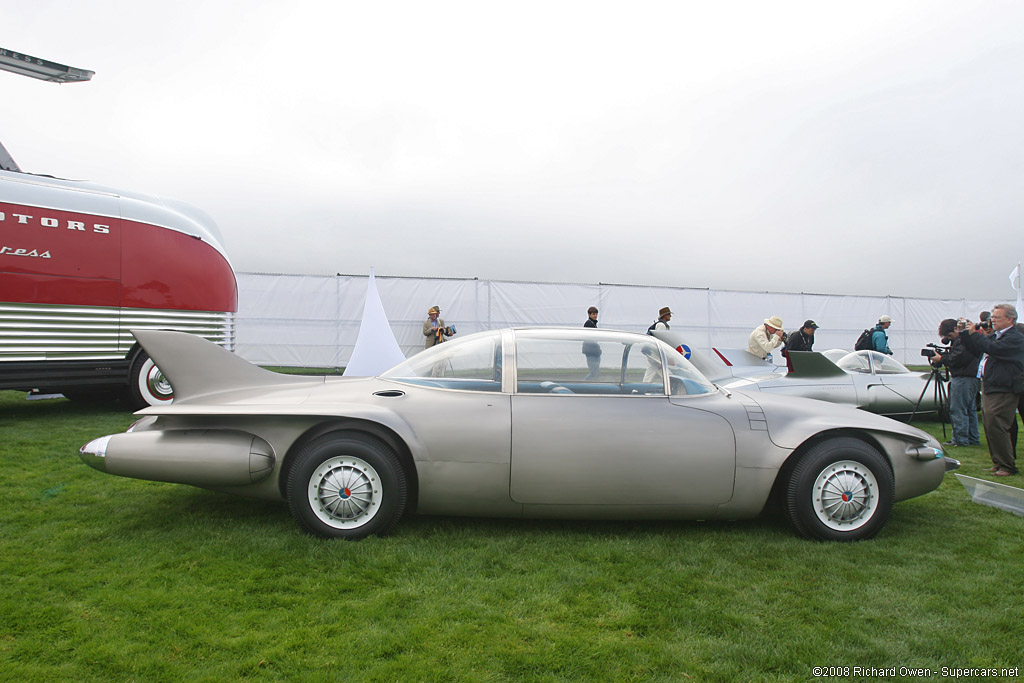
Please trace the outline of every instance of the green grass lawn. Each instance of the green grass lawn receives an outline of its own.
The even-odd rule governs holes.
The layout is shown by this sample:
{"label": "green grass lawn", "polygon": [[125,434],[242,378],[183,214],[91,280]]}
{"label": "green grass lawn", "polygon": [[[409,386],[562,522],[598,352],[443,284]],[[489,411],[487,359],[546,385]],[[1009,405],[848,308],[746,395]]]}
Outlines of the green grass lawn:
{"label": "green grass lawn", "polygon": [[[603,523],[489,520],[429,517],[405,519],[390,536],[354,543],[323,541],[301,533],[284,506],[181,486],[105,476],[78,461],[77,448],[93,437],[124,430],[135,418],[117,407],[74,404],[63,399],[29,402],[16,392],[0,392],[0,485],[4,498],[0,515],[0,681],[322,680],[327,681],[801,681],[814,679],[813,667],[848,667],[851,673],[833,680],[883,680],[856,675],[854,667],[923,667],[940,680],[941,667],[1021,667],[1024,631],[1024,518],[973,503],[952,474],[933,494],[898,504],[878,538],[853,545],[803,541],[780,519],[725,523]],[[985,447],[954,449],[966,474],[988,478]],[[1017,680],[1018,671],[985,680]],[[1024,476],[999,481],[1022,487]],[[921,425],[941,437],[939,423]]]}

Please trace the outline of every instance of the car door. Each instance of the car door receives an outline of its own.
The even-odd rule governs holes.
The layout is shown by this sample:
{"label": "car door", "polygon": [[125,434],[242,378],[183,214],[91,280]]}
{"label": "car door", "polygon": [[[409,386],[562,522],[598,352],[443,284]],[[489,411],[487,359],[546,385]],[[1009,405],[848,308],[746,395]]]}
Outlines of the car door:
{"label": "car door", "polygon": [[908,372],[905,367],[887,355],[875,351],[867,354],[871,363],[870,381],[866,385],[867,402],[863,405],[869,411],[880,414],[899,414],[912,412],[925,385],[923,381],[919,381],[920,376]]}
{"label": "car door", "polygon": [[502,332],[494,331],[448,341],[414,355],[382,375],[381,379],[391,383],[389,388],[374,392],[374,400],[401,418],[413,436],[409,443],[415,463],[418,483],[418,511],[427,514],[471,514],[505,516],[517,516],[522,508],[509,499],[510,417],[510,389],[505,389]]}
{"label": "car door", "polygon": [[510,492],[513,500],[525,504],[599,505],[654,505],[717,504],[731,499],[735,470],[735,438],[729,422],[709,409],[720,396],[715,393],[673,402],[667,394],[662,372],[661,344],[638,335],[624,337],[589,335],[589,342],[601,345],[601,374],[596,380],[584,381],[588,368],[577,337],[567,330],[562,336],[516,332],[516,389],[512,397],[512,454]]}

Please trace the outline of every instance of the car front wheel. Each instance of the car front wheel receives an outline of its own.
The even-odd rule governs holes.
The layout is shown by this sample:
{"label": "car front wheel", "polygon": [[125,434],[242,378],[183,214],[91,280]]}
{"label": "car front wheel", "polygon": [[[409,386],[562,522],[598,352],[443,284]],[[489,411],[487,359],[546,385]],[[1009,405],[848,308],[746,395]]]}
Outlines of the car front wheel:
{"label": "car front wheel", "polygon": [[407,483],[401,465],[392,449],[378,441],[360,436],[329,434],[313,440],[299,452],[289,474],[287,484],[287,498],[292,515],[303,528],[311,534],[327,538],[360,539],[372,534],[384,534],[392,528],[404,511],[407,498]]}
{"label": "car front wheel", "polygon": [[800,459],[790,476],[787,493],[787,509],[791,522],[799,533],[806,537],[824,540],[849,541],[863,540],[875,536],[886,523],[894,501],[894,479],[890,465],[874,448],[862,441],[852,438],[835,438],[815,445]]}

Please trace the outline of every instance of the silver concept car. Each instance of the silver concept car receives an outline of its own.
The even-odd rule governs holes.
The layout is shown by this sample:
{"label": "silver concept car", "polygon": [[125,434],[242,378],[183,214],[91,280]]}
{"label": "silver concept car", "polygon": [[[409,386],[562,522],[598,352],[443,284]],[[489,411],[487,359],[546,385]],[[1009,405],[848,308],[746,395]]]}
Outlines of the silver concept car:
{"label": "silver concept car", "polygon": [[791,352],[790,359],[793,369],[785,375],[769,374],[736,378],[723,384],[726,388],[748,391],[759,391],[806,397],[854,406],[867,411],[904,420],[914,415],[935,414],[939,408],[940,386],[944,396],[948,388],[941,384],[946,380],[939,376],[910,370],[890,356],[871,350],[850,352],[835,361],[818,352]]}
{"label": "silver concept car", "polygon": [[[762,360],[743,350],[712,349],[711,355],[690,347],[682,333],[670,330],[652,333],[688,358],[710,380],[729,390],[758,391],[809,398],[853,406],[867,411],[903,420],[914,415],[935,415],[939,409],[941,377],[910,370],[890,356],[871,350],[849,352],[833,349],[823,352],[791,352],[789,361],[792,370]],[[941,391],[944,397],[947,388],[943,385]]]}
{"label": "silver concept car", "polygon": [[406,511],[431,514],[538,518],[727,520],[756,517],[775,500],[800,534],[812,538],[850,541],[873,537],[886,522],[894,502],[934,491],[957,461],[945,458],[938,442],[925,432],[889,419],[824,402],[717,388],[671,347],[649,335],[581,328],[502,329],[470,335],[423,351],[376,378],[291,376],[265,371],[196,336],[175,332],[135,331],[138,340],[175,384],[175,403],[147,408],[127,433],[105,436],[82,447],[80,457],[92,467],[110,474],[190,485],[287,502],[297,522],[311,534],[354,539],[388,531]]}

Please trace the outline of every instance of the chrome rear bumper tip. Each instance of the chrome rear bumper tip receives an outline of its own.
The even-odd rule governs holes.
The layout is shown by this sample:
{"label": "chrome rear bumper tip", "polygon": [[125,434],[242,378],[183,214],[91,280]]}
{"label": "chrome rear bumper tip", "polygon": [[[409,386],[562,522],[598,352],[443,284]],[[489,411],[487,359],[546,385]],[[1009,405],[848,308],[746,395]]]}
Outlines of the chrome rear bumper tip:
{"label": "chrome rear bumper tip", "polygon": [[112,435],[107,435],[93,440],[82,446],[79,450],[79,456],[84,463],[95,469],[106,472],[106,460],[105,460],[107,448]]}

